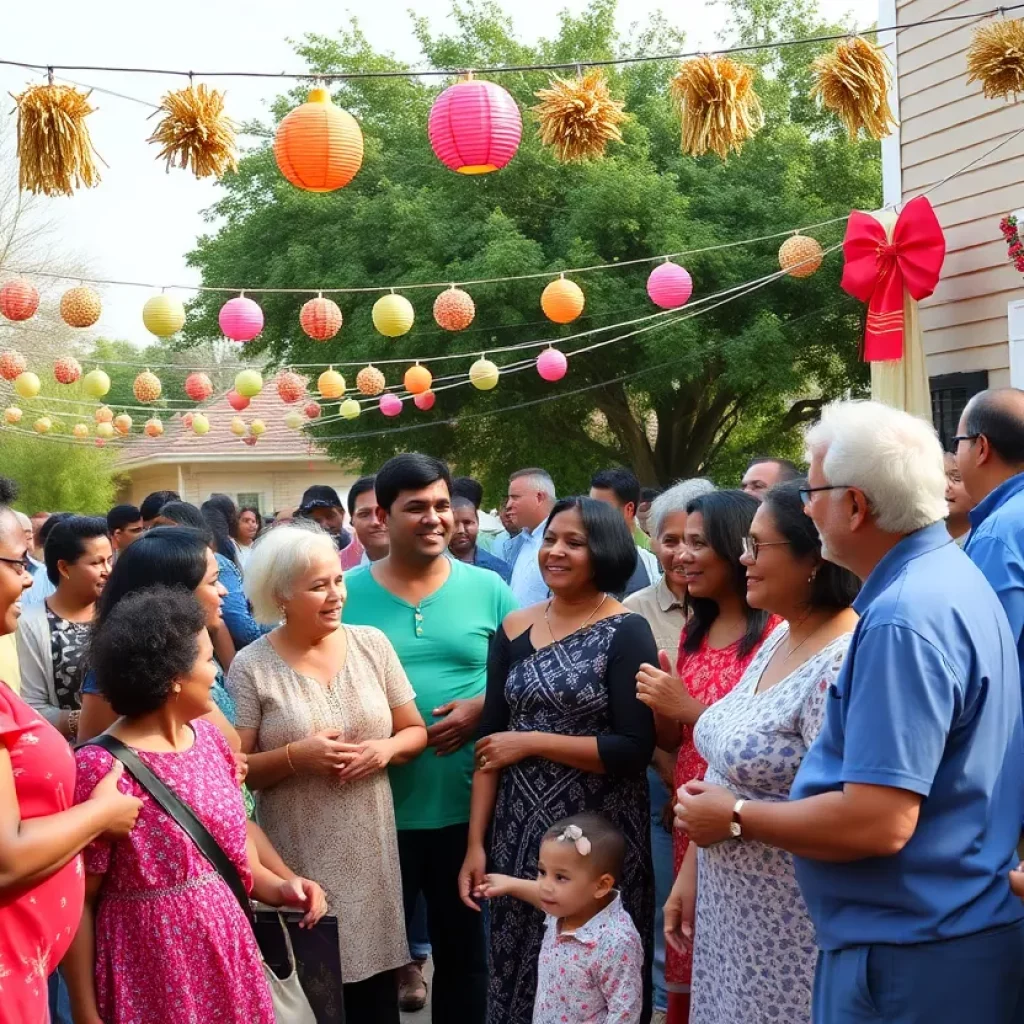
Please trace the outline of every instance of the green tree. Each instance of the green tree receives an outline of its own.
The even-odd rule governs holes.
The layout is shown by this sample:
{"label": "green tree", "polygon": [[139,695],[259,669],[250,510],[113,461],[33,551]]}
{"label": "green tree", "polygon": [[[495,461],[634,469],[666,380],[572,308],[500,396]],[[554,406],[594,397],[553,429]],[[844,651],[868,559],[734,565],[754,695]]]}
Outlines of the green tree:
{"label": "green tree", "polygon": [[[880,201],[879,147],[872,142],[852,142],[807,100],[810,62],[822,47],[805,45],[755,54],[767,125],[738,157],[693,159],[679,152],[679,121],[667,92],[674,62],[655,61],[608,69],[610,84],[631,115],[621,145],[611,145],[606,159],[579,166],[562,166],[540,145],[528,112],[519,154],[502,172],[474,178],[453,174],[436,161],[426,136],[427,115],[441,83],[414,78],[356,78],[337,84],[334,100],[358,117],[367,143],[364,165],[351,186],[320,196],[294,189],[279,175],[268,146],[246,156],[209,215],[217,230],[199,240],[190,258],[207,284],[258,283],[268,288],[407,283],[515,276],[577,266],[638,260],[656,253],[705,249],[684,259],[696,282],[695,300],[773,272],[780,239],[722,249],[715,246],[844,216],[853,207],[873,208]],[[627,462],[648,484],[733,466],[741,453],[794,446],[794,429],[826,399],[863,387],[866,375],[857,358],[861,311],[838,291],[839,261],[834,255],[813,278],[785,279],[706,312],[573,357],[568,376],[555,386],[542,382],[532,370],[504,374],[497,390],[485,395],[465,386],[439,391],[434,411],[423,415],[410,407],[397,422],[368,415],[354,423],[322,422],[313,427],[339,459],[357,459],[371,467],[395,452],[415,447],[448,457],[497,488],[513,466],[540,463],[551,469],[563,491],[584,487],[595,465]],[[298,327],[298,296],[263,295],[266,329],[249,348],[280,364],[460,354],[460,359],[431,365],[435,377],[463,372],[478,354],[529,340],[566,338],[582,330],[606,329],[604,333],[562,344],[567,354],[623,334],[613,326],[653,312],[644,289],[650,263],[581,276],[587,299],[586,315],[570,327],[557,328],[541,319],[538,280],[472,287],[478,320],[460,335],[445,334],[432,324],[430,291],[408,291],[418,316],[413,332],[394,342],[375,334],[369,317],[374,295],[344,295],[345,328],[334,341],[321,345],[306,339]],[[683,50],[683,34],[657,17],[622,39],[615,31],[615,0],[597,0],[579,18],[563,12],[557,36],[528,45],[514,37],[509,18],[492,2],[455,3],[453,33],[435,35],[423,19],[412,19],[426,65],[443,68],[550,62]],[[836,31],[804,0],[731,0],[732,37],[747,42]],[[393,57],[373,50],[355,23],[337,37],[309,36],[296,47],[313,74],[397,68]],[[215,337],[219,295],[198,298],[187,331],[191,342]],[[550,75],[535,72],[499,76],[525,113]],[[476,415],[557,394],[565,397],[498,415]],[[275,104],[279,118],[305,96],[298,88]],[[843,224],[818,233],[825,245],[841,240]],[[492,356],[502,366],[525,356],[512,353]],[[426,430],[404,431],[411,422],[433,424]],[[389,367],[389,383],[399,383],[400,367]]]}

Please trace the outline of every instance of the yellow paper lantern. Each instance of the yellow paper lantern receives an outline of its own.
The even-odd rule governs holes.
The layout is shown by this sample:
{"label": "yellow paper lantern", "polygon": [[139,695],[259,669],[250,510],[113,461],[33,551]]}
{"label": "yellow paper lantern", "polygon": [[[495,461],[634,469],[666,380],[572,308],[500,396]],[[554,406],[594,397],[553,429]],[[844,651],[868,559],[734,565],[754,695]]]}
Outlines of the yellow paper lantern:
{"label": "yellow paper lantern", "polygon": [[250,369],[240,371],[236,376],[234,383],[236,392],[244,398],[251,399],[260,393],[263,387],[263,380],[262,376],[258,371]]}
{"label": "yellow paper lantern", "polygon": [[110,439],[114,437],[115,431],[111,422],[107,421],[103,421],[98,423],[96,430],[97,437],[100,439]]}
{"label": "yellow paper lantern", "polygon": [[254,437],[258,437],[266,433],[267,428],[264,422],[259,419],[254,419],[249,426],[250,435]]}
{"label": "yellow paper lantern", "polygon": [[542,293],[541,304],[544,314],[555,323],[566,324],[578,318],[583,311],[585,303],[585,297],[581,288],[573,282],[562,277],[549,283]]}
{"label": "yellow paper lantern", "polygon": [[14,381],[14,389],[20,397],[28,399],[32,398],[39,394],[41,387],[41,383],[39,377],[34,373],[29,370],[20,374]]}
{"label": "yellow paper lantern", "polygon": [[103,397],[110,391],[111,383],[109,376],[103,371],[97,368],[86,374],[82,381],[83,390],[90,397],[98,399]]}
{"label": "yellow paper lantern", "polygon": [[49,417],[44,416],[37,419],[32,427],[37,433],[44,434],[49,432],[52,427],[52,423]]}
{"label": "yellow paper lantern", "polygon": [[142,316],[146,329],[156,336],[164,338],[173,336],[181,329],[185,321],[185,311],[181,302],[175,297],[165,294],[160,294],[150,298],[144,305]]}
{"label": "yellow paper lantern", "polygon": [[296,410],[291,410],[284,416],[284,422],[287,427],[292,430],[297,430],[301,429],[305,421],[304,416]]}
{"label": "yellow paper lantern", "polygon": [[126,435],[130,432],[132,425],[132,418],[127,414],[120,414],[114,418],[113,425],[116,431],[122,435]]}
{"label": "yellow paper lantern", "polygon": [[414,320],[414,311],[410,301],[403,296],[392,293],[384,296],[377,300],[372,309],[372,320],[377,331],[386,337],[394,338],[406,334],[412,327]]}
{"label": "yellow paper lantern", "polygon": [[199,413],[194,413],[192,420],[192,430],[194,434],[201,436],[210,432],[210,423],[207,417],[203,414]]}
{"label": "yellow paper lantern", "polygon": [[496,364],[482,357],[472,364],[469,373],[469,378],[472,385],[479,390],[486,391],[494,389],[498,384],[500,372]]}
{"label": "yellow paper lantern", "polygon": [[361,414],[361,406],[357,400],[350,398],[341,403],[339,409],[339,413],[341,417],[347,420],[354,420]]}
{"label": "yellow paper lantern", "polygon": [[101,313],[101,303],[99,295],[92,289],[84,286],[68,289],[62,296],[60,303],[60,314],[65,323],[74,328],[87,328],[92,326],[99,320]]}
{"label": "yellow paper lantern", "polygon": [[72,429],[72,433],[75,438],[82,439],[89,437],[89,426],[84,423],[76,423]]}
{"label": "yellow paper lantern", "polygon": [[332,367],[320,374],[317,382],[320,395],[325,399],[336,399],[341,397],[347,388],[345,378]]}
{"label": "yellow paper lantern", "polygon": [[23,413],[21,409],[15,406],[9,406],[4,413],[4,418],[7,423],[12,425],[20,422],[23,416]]}
{"label": "yellow paper lantern", "polygon": [[787,239],[781,246],[778,254],[780,267],[793,277],[798,279],[810,277],[819,269],[824,257],[823,249],[819,242],[815,239],[797,234]]}
{"label": "yellow paper lantern", "polygon": [[244,436],[247,432],[247,426],[244,420],[240,417],[234,417],[230,424],[230,432],[234,435],[240,437]]}
{"label": "yellow paper lantern", "polygon": [[404,378],[404,385],[407,391],[414,395],[423,393],[431,389],[433,381],[432,375],[429,370],[417,363],[406,371]]}
{"label": "yellow paper lantern", "polygon": [[359,171],[363,157],[363,136],[357,121],[346,111],[335,106],[327,89],[319,87],[310,90],[307,102],[292,110],[280,123],[274,140],[274,156],[281,173],[295,187],[314,192],[329,192],[346,186]]}

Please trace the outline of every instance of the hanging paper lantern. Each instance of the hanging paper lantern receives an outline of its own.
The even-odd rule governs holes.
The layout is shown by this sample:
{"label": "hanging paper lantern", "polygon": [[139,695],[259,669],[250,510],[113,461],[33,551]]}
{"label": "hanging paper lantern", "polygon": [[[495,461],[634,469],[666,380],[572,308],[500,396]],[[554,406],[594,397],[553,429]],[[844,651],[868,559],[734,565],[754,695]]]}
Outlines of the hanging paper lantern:
{"label": "hanging paper lantern", "polygon": [[113,411],[108,407],[102,406],[95,411],[94,416],[95,421],[97,424],[104,423],[112,423],[114,416]]}
{"label": "hanging paper lantern", "polygon": [[779,263],[781,268],[794,278],[806,278],[812,275],[819,269],[824,257],[824,253],[821,244],[815,239],[797,234],[785,241],[779,249]]}
{"label": "hanging paper lantern", "polygon": [[72,433],[75,438],[82,439],[89,437],[89,426],[84,423],[76,423],[72,429]]}
{"label": "hanging paper lantern", "polygon": [[41,388],[41,383],[39,377],[34,373],[30,371],[25,371],[18,376],[14,382],[14,389],[20,397],[28,399],[35,397],[39,392]]}
{"label": "hanging paper lantern", "polygon": [[341,397],[347,388],[345,378],[332,367],[320,374],[317,382],[320,395],[326,399],[336,399]]}
{"label": "hanging paper lantern", "polygon": [[126,435],[130,432],[132,425],[132,418],[127,414],[120,414],[114,418],[113,425],[115,430],[122,435]]}
{"label": "hanging paper lantern", "polygon": [[361,412],[361,406],[357,400],[351,398],[342,402],[339,407],[339,413],[341,417],[347,420],[357,419]]}
{"label": "hanging paper lantern", "polygon": [[221,307],[218,319],[220,328],[225,337],[238,342],[248,342],[257,337],[264,327],[264,316],[259,304],[243,295],[229,300]]}
{"label": "hanging paper lantern", "polygon": [[242,442],[248,446],[253,447],[257,444],[258,440],[258,436],[247,436],[242,438]]}
{"label": "hanging paper lantern", "polygon": [[382,395],[379,401],[379,407],[381,412],[388,417],[395,417],[401,413],[403,403],[396,395],[389,393]]}
{"label": "hanging paper lantern", "polygon": [[87,328],[92,326],[99,320],[101,312],[101,303],[99,295],[92,289],[84,286],[69,289],[63,294],[60,301],[60,314],[65,323],[74,328]]}
{"label": "hanging paper lantern", "polygon": [[192,417],[191,429],[194,434],[199,436],[206,435],[210,430],[210,423],[207,417],[201,413],[195,413]]}
{"label": "hanging paper lantern", "polygon": [[263,386],[263,377],[257,370],[249,369],[239,372],[235,378],[235,392],[246,399],[250,399],[261,393]]}
{"label": "hanging paper lantern", "polygon": [[23,416],[23,413],[21,409],[15,406],[12,406],[5,409],[4,416],[5,421],[9,424],[16,424],[20,422]]}
{"label": "hanging paper lantern", "polygon": [[104,448],[107,442],[104,438],[97,437],[94,443],[97,448]]}
{"label": "hanging paper lantern", "polygon": [[585,299],[582,289],[573,282],[562,277],[549,283],[545,288],[541,297],[541,306],[545,315],[555,323],[566,324],[578,318],[584,309]]}
{"label": "hanging paper lantern", "polygon": [[504,89],[493,82],[467,79],[449,87],[436,98],[429,115],[428,132],[432,148],[440,161],[453,171],[469,175],[490,173],[506,166],[515,154],[521,141],[522,121],[519,109],[511,95]]}
{"label": "hanging paper lantern", "polygon": [[475,304],[470,295],[464,291],[453,287],[437,296],[433,308],[433,314],[436,322],[443,329],[454,332],[461,331],[471,324],[475,316]]}
{"label": "hanging paper lantern", "polygon": [[306,394],[306,379],[293,371],[282,371],[276,379],[276,386],[278,394],[282,401],[286,403],[296,402]]}
{"label": "hanging paper lantern", "polygon": [[420,394],[415,395],[414,399],[414,403],[417,408],[422,411],[428,411],[433,408],[437,397],[433,391],[427,391]]}
{"label": "hanging paper lantern", "polygon": [[103,397],[110,391],[111,383],[109,376],[103,371],[99,369],[94,369],[85,375],[82,382],[83,389],[88,396],[97,400]]}
{"label": "hanging paper lantern", "polygon": [[228,392],[226,397],[229,405],[236,411],[243,411],[250,405],[250,398],[239,394],[237,390],[232,389]]}
{"label": "hanging paper lantern", "polygon": [[536,362],[536,367],[539,374],[545,381],[552,382],[562,379],[566,375],[568,364],[566,356],[556,348],[548,348],[539,355]]}
{"label": "hanging paper lantern", "polygon": [[58,383],[67,385],[76,382],[81,376],[82,370],[80,365],[77,360],[70,356],[66,356],[55,359],[53,370],[54,376]]}
{"label": "hanging paper lantern", "polygon": [[166,294],[160,294],[152,297],[145,303],[142,316],[145,327],[155,336],[165,338],[173,336],[181,329],[185,321],[185,310],[179,299]]}
{"label": "hanging paper lantern", "polygon": [[472,364],[469,373],[469,379],[472,385],[479,390],[486,391],[491,390],[497,386],[500,372],[498,367],[491,361],[485,358],[481,358]]}
{"label": "hanging paper lantern", "polygon": [[404,385],[406,390],[413,394],[419,394],[430,390],[433,380],[432,375],[428,369],[417,363],[406,371],[404,377]]}
{"label": "hanging paper lantern", "polygon": [[265,423],[259,419],[254,419],[249,426],[250,435],[257,437],[263,435],[267,429]]}
{"label": "hanging paper lantern", "polygon": [[139,402],[145,404],[156,401],[162,393],[162,385],[159,379],[147,369],[136,377],[133,386],[133,393]]}
{"label": "hanging paper lantern", "polygon": [[214,388],[209,376],[200,372],[195,372],[188,375],[185,382],[184,389],[187,396],[194,401],[199,402],[205,401],[213,394]]}
{"label": "hanging paper lantern", "polygon": [[386,383],[384,374],[378,369],[371,365],[360,370],[356,378],[356,387],[359,392],[368,396],[377,396],[384,390]]}
{"label": "hanging paper lantern", "polygon": [[191,431],[195,413],[187,412],[182,417],[182,424],[185,430]]}
{"label": "hanging paper lantern", "polygon": [[414,310],[408,299],[401,295],[389,294],[382,297],[375,302],[372,311],[372,320],[377,331],[386,337],[394,338],[404,335],[411,329],[414,319]]}
{"label": "hanging paper lantern", "polygon": [[155,417],[146,421],[144,428],[145,434],[150,437],[158,437],[164,433],[164,427],[162,422],[159,418]]}
{"label": "hanging paper lantern", "polygon": [[672,262],[665,262],[654,269],[648,277],[647,286],[648,294],[653,303],[663,309],[671,309],[683,307],[692,295],[693,285],[691,276],[686,269]]}
{"label": "hanging paper lantern", "polygon": [[310,90],[307,102],[289,112],[278,127],[274,143],[274,154],[279,170],[294,187],[314,192],[330,192],[349,184],[360,169],[363,157],[363,136],[357,121],[346,111],[335,106],[327,89],[318,87]]}
{"label": "hanging paper lantern", "polygon": [[309,401],[304,407],[303,411],[306,418],[311,420],[319,418],[322,413],[322,408],[316,401]]}
{"label": "hanging paper lantern", "polygon": [[244,420],[240,417],[234,417],[231,421],[229,428],[232,434],[239,437],[244,436],[247,432],[248,428]]}
{"label": "hanging paper lantern", "polygon": [[24,321],[32,317],[38,308],[39,302],[39,294],[35,287],[27,281],[20,279],[6,282],[0,289],[0,313],[9,320],[17,322]]}
{"label": "hanging paper lantern", "polygon": [[0,376],[9,381],[13,381],[22,373],[27,369],[27,362],[25,358],[21,353],[14,350],[5,350],[0,355]]}
{"label": "hanging paper lantern", "polygon": [[326,341],[336,336],[342,327],[343,319],[341,310],[334,301],[318,296],[304,303],[300,312],[300,325],[307,336],[316,341]]}
{"label": "hanging paper lantern", "polygon": [[284,416],[284,423],[289,429],[298,430],[302,428],[305,422],[303,415],[296,410],[291,410]]}
{"label": "hanging paper lantern", "polygon": [[99,423],[96,428],[96,432],[98,440],[107,440],[113,438],[115,434],[115,430],[112,423],[104,421]]}
{"label": "hanging paper lantern", "polygon": [[52,427],[52,422],[49,417],[44,416],[37,419],[33,425],[33,429],[38,433],[43,434],[48,433]]}

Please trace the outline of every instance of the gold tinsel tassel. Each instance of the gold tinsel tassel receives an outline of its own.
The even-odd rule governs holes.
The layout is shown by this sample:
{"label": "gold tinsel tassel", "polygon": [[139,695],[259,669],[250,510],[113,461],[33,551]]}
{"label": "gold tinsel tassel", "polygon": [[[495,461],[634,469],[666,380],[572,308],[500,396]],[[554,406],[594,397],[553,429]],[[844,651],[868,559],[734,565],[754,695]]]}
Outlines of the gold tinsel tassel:
{"label": "gold tinsel tassel", "polygon": [[176,165],[184,169],[189,167],[198,178],[213,176],[220,178],[226,171],[238,169],[235,140],[235,125],[224,113],[224,93],[202,85],[190,86],[168,93],[163,97],[159,111],[163,116],[149,141],[162,147],[157,159],[165,159],[168,171]]}
{"label": "gold tinsel tassel", "polygon": [[82,93],[72,87],[52,83],[44,85],[32,86],[18,96],[14,96],[18,109],[17,134],[17,148],[19,160],[19,185],[24,190],[49,196],[72,195],[77,187],[92,188],[100,182],[100,176],[94,160],[94,150],[86,123],[87,116],[95,111],[88,102],[91,93]]}
{"label": "gold tinsel tassel", "polygon": [[628,118],[623,109],[624,104],[611,98],[606,78],[596,68],[573,80],[565,80],[555,75],[549,88],[538,91],[535,96],[542,102],[533,108],[539,122],[541,142],[553,148],[561,162],[578,162],[602,157],[609,141],[622,142],[619,125]]}
{"label": "gold tinsel tassel", "polygon": [[1024,91],[1024,19],[1010,20],[997,20],[976,29],[967,53],[968,83],[982,81],[985,98],[1005,98]]}
{"label": "gold tinsel tassel", "polygon": [[671,94],[679,106],[682,120],[682,150],[696,157],[710,150],[725,159],[730,150],[740,151],[744,142],[751,138],[763,124],[762,107],[753,87],[755,70],[725,57],[714,57],[705,55],[683,62],[670,84]]}
{"label": "gold tinsel tassel", "polygon": [[833,51],[815,58],[812,66],[815,80],[810,97],[820,99],[823,106],[837,115],[846,128],[851,139],[855,139],[862,127],[872,139],[878,140],[889,135],[896,122],[888,102],[890,76],[887,61],[880,49],[860,37],[854,37],[837,44]]}

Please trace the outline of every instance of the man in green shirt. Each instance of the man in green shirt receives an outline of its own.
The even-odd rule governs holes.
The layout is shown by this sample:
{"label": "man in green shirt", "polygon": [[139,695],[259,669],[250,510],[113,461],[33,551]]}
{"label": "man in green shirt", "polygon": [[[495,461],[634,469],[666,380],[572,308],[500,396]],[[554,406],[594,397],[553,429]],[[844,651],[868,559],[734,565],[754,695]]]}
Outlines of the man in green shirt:
{"label": "man in green shirt", "polygon": [[428,724],[428,750],[410,763],[390,769],[407,923],[421,891],[426,900],[429,933],[434,959],[432,1014],[435,1021],[482,1024],[486,1009],[487,970],[481,916],[460,902],[457,882],[467,843],[475,733],[482,710],[489,642],[506,615],[516,607],[512,593],[497,574],[446,557],[446,550],[453,531],[450,475],[446,463],[423,454],[403,454],[388,461],[376,475],[377,514],[389,529],[390,555],[347,576],[346,623],[377,626],[389,637],[416,692],[417,705]]}

